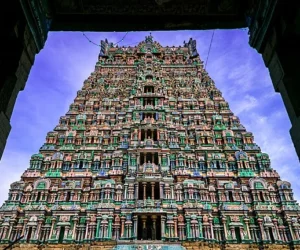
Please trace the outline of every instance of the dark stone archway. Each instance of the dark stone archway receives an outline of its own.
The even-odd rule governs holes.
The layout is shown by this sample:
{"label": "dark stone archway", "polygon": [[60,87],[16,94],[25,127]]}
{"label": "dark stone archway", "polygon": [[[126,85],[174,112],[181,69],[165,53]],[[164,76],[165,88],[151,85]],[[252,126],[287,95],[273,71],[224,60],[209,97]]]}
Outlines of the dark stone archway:
{"label": "dark stone archway", "polygon": [[2,14],[8,17],[3,28],[3,39],[1,64],[2,70],[0,85],[0,157],[1,157],[11,128],[10,119],[19,90],[24,89],[30,70],[34,62],[35,55],[43,48],[47,38],[48,31],[132,31],[165,30],[227,29],[249,27],[249,44],[261,54],[266,65],[269,69],[275,90],[281,94],[292,125],[290,132],[297,153],[300,158],[300,77],[298,63],[300,56],[300,5],[298,1],[273,0],[185,0],[128,0],[125,5],[123,0],[46,0],[42,1],[36,0],[14,0],[6,2],[2,9]]}

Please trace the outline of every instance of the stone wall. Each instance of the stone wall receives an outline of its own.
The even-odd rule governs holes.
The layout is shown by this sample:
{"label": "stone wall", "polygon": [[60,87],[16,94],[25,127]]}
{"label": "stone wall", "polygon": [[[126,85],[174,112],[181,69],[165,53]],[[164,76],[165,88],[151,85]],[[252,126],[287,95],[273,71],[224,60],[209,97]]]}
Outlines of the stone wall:
{"label": "stone wall", "polygon": [[[295,246],[291,247],[287,245],[273,244],[266,245],[259,247],[259,245],[253,244],[227,244],[222,246],[218,244],[203,242],[186,242],[182,244],[187,250],[235,250],[287,250],[291,249],[296,250],[300,250],[300,246]],[[41,250],[39,249],[48,250],[112,250],[116,244],[115,242],[109,242],[99,242],[92,244],[49,244],[45,245],[27,244],[19,244],[15,245],[12,249],[17,250]]]}
{"label": "stone wall", "polygon": [[11,249],[18,250],[41,250],[39,249],[48,250],[108,250],[113,249],[116,244],[117,243],[113,242],[107,241],[109,242],[99,242],[91,244],[48,244],[44,245],[30,244],[17,244]]}
{"label": "stone wall", "polygon": [[267,250],[265,249],[274,250],[284,250],[293,249],[297,250],[300,249],[300,246],[295,246],[292,248],[288,245],[274,244],[270,244],[262,246],[260,246],[256,244],[228,244],[222,245],[204,242],[186,242],[182,245],[188,250],[199,250],[197,249],[206,250],[256,250]]}

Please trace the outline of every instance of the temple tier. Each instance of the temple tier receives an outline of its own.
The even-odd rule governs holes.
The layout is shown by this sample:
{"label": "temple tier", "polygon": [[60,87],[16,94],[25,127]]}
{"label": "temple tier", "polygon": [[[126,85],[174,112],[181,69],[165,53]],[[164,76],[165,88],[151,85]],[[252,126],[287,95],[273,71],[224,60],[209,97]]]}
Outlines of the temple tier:
{"label": "temple tier", "polygon": [[45,144],[31,157],[30,166],[17,182],[11,184],[8,199],[0,209],[0,243],[8,243],[23,235],[22,243],[66,244],[112,241],[115,249],[132,249],[124,243],[140,244],[140,250],[146,244],[161,244],[155,249],[183,249],[184,243],[202,241],[214,243],[269,244],[297,245],[300,241],[299,207],[294,199],[290,183],[281,180],[276,171],[271,168],[269,157],[255,144],[252,133],[248,132],[233,113],[203,66],[196,49],[196,41],[191,39],[181,47],[163,47],[150,35],[135,47],[116,47],[106,40],[101,42],[101,50],[94,71],[85,82],[66,115],[61,117],[57,126],[47,135]]}

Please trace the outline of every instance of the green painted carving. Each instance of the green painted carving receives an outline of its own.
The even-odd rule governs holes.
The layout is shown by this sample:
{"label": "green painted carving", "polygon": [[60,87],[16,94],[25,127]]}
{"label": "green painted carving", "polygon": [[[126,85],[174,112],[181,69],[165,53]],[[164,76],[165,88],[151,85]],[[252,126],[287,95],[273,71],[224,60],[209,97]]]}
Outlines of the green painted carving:
{"label": "green painted carving", "polygon": [[255,176],[255,172],[253,170],[249,169],[239,169],[238,171],[238,175],[241,177],[253,177]]}
{"label": "green painted carving", "polygon": [[254,184],[255,189],[264,189],[264,187],[262,183],[260,182],[255,182],[255,186]]}
{"label": "green painted carving", "polygon": [[214,217],[213,220],[214,225],[215,224],[219,224],[220,222],[218,217]]}
{"label": "green painted carving", "polygon": [[142,53],[146,53],[146,49],[145,46],[142,46],[140,49],[141,54]]}
{"label": "green painted carving", "polygon": [[46,185],[46,183],[45,182],[41,182],[37,185],[37,189],[45,189]]}
{"label": "green painted carving", "polygon": [[80,224],[85,224],[86,220],[86,218],[85,217],[81,217],[80,220]]}
{"label": "green painted carving", "polygon": [[48,172],[46,172],[45,176],[48,177],[61,177],[61,173],[60,170],[57,169],[55,170],[50,169]]}

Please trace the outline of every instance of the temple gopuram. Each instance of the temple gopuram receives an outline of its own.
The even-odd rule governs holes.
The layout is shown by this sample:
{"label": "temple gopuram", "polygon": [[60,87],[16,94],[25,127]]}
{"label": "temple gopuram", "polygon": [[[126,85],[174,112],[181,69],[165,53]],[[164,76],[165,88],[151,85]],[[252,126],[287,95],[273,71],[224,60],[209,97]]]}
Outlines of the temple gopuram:
{"label": "temple gopuram", "polygon": [[7,199],[0,209],[0,242],[3,247],[13,244],[13,249],[91,249],[136,250],[243,249],[300,249],[300,208],[293,195],[290,183],[283,180],[271,166],[268,154],[262,152],[254,140],[253,134],[247,130],[233,113],[205,69],[196,48],[196,41],[192,39],[178,47],[163,47],[149,35],[135,47],[119,47],[105,40],[101,41],[99,58],[94,70],[85,82],[65,115],[60,118],[56,127],[47,134],[45,142],[36,154],[32,155],[29,166],[18,181],[11,184]]}

